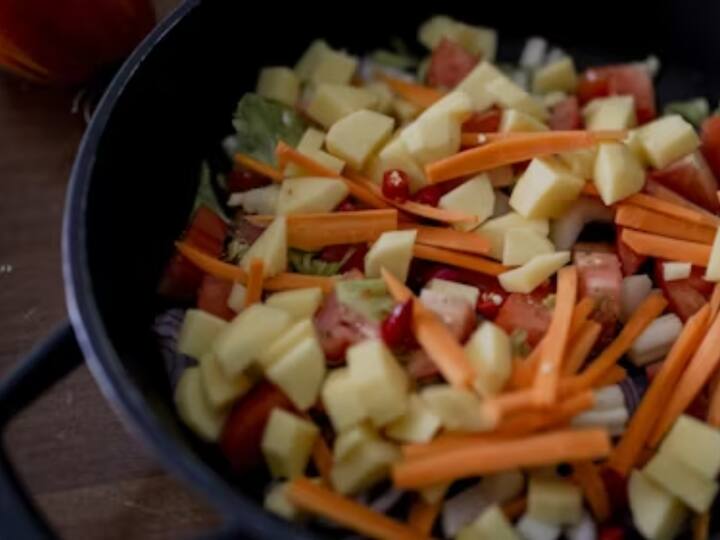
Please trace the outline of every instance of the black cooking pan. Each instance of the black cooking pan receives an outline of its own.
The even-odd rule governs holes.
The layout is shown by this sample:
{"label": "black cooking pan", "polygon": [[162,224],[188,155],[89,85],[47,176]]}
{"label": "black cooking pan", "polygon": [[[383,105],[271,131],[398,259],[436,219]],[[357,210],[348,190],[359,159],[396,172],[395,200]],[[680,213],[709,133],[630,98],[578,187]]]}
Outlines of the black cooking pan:
{"label": "black cooking pan", "polygon": [[[174,410],[169,383],[149,328],[157,308],[156,283],[191,210],[201,161],[216,150],[219,141],[230,131],[232,111],[242,92],[253,88],[258,70],[262,65],[292,65],[313,37],[325,37],[334,45],[359,53],[386,45],[390,37],[399,35],[412,42],[418,24],[439,9],[465,21],[497,27],[501,36],[500,60],[516,60],[525,36],[542,35],[571,52],[580,66],[644,58],[653,52],[663,60],[663,74],[658,84],[660,101],[706,95],[714,103],[720,95],[720,73],[715,69],[720,55],[720,1],[664,2],[642,5],[628,1],[562,4],[557,2],[491,2],[444,3],[435,10],[405,3],[395,6],[362,2],[335,4],[194,0],[185,3],[141,44],[112,81],[84,138],[72,173],[63,232],[63,266],[71,324],[59,329],[0,384],[0,426],[79,363],[84,356],[103,393],[131,429],[169,469],[203,494],[226,519],[228,536],[255,538],[306,538],[312,534],[265,513],[257,502],[261,487],[256,478],[234,478],[216,451],[200,443],[182,426]],[[22,490],[6,458],[0,454],[0,538],[45,538],[53,535]]]}

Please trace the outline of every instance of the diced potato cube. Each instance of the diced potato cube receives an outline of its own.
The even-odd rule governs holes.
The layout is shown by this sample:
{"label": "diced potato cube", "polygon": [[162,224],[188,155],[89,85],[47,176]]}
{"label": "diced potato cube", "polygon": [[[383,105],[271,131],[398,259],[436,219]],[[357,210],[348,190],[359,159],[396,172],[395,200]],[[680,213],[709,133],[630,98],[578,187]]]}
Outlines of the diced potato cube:
{"label": "diced potato cube", "polygon": [[222,370],[218,364],[216,359],[211,352],[202,357],[199,363],[202,380],[208,400],[215,409],[221,409],[227,407],[238,398],[246,393],[254,384],[254,379],[250,376],[244,373],[232,378],[227,376]]}
{"label": "diced potato cube", "polygon": [[659,485],[677,497],[696,512],[701,513],[708,510],[714,499],[718,489],[717,483],[708,479],[684,462],[670,454],[660,451],[652,458],[644,468],[644,472]]}
{"label": "diced potato cube", "polygon": [[534,158],[525,172],[516,183],[510,199],[510,204],[512,208],[526,218],[552,218],[560,216],[580,194],[584,184],[584,180],[575,175],[555,158]]}
{"label": "diced potato cube", "polygon": [[371,247],[365,257],[365,273],[367,277],[380,277],[380,272],[383,267],[402,282],[406,281],[412,256],[416,233],[414,229],[404,231],[392,231],[383,233]]}
{"label": "diced potato cube", "polygon": [[542,100],[545,107],[551,109],[567,99],[569,95],[565,92],[561,91],[552,91],[542,96]]}
{"label": "diced potato cube", "polygon": [[296,148],[301,151],[310,150],[318,150],[322,148],[325,142],[326,134],[322,131],[312,127],[310,127],[304,132]]}
{"label": "diced potato cube", "polygon": [[478,288],[465,284],[438,278],[434,278],[427,284],[426,288],[453,297],[461,298],[467,301],[474,308],[477,304],[480,292]]}
{"label": "diced potato cube", "polygon": [[331,371],[328,375],[322,389],[322,402],[336,432],[340,433],[358,424],[368,416],[363,400],[354,380],[351,375],[349,368],[343,367]]}
{"label": "diced potato cube", "polygon": [[612,130],[622,130],[631,128],[637,125],[634,100],[633,96],[610,96],[612,97],[597,98],[588,103],[582,111],[586,128],[591,131]]}
{"label": "diced potato cube", "polygon": [[577,73],[572,58],[568,57],[564,57],[541,68],[536,71],[533,78],[533,93],[546,94],[553,91],[574,92],[577,84]]}
{"label": "diced potato cube", "polygon": [[685,279],[689,277],[692,269],[692,264],[685,262],[664,262],[662,265],[663,279],[666,281],[673,281]]}
{"label": "diced potato cube", "polygon": [[472,101],[473,107],[476,111],[484,111],[493,105],[496,100],[496,96],[487,89],[488,83],[500,79],[507,79],[501,71],[488,61],[482,61],[458,84],[457,89],[463,91],[468,94]]}
{"label": "diced potato cube", "polygon": [[458,540],[520,540],[520,537],[510,523],[502,510],[497,504],[494,504],[484,510],[476,520],[470,525],[461,530],[459,534],[455,537]]}
{"label": "diced potato cube", "polygon": [[686,508],[678,499],[654,482],[644,472],[637,470],[633,470],[630,476],[628,487],[629,504],[635,526],[644,537],[651,540],[671,540],[679,533],[685,521],[687,514]]}
{"label": "diced potato cube", "polygon": [[428,183],[423,170],[410,154],[406,146],[401,137],[397,137],[389,142],[368,165],[369,174],[374,182],[381,184],[385,172],[394,169],[399,169],[405,172],[409,176],[410,182],[410,189],[413,193]]}
{"label": "diced potato cube", "polygon": [[707,268],[704,276],[704,280],[716,282],[720,281],[720,228],[715,236]]}
{"label": "diced potato cube", "polygon": [[294,71],[285,67],[269,67],[261,70],[258,81],[256,90],[257,94],[265,98],[277,101],[293,108],[298,98],[300,83]]}
{"label": "diced potato cube", "polygon": [[310,81],[314,84],[349,84],[357,68],[358,60],[354,57],[346,54],[340,51],[336,51],[329,48],[326,48],[319,51],[317,60],[310,76]]}
{"label": "diced potato cube", "polygon": [[640,191],[643,187],[645,182],[645,170],[632,153],[623,143],[604,143],[599,145],[598,153],[595,163],[593,180],[604,203],[608,206],[622,199]]}
{"label": "diced potato cube", "polygon": [[419,42],[423,44],[427,49],[432,50],[439,44],[442,39],[453,35],[456,23],[452,18],[442,15],[436,15],[427,20],[419,27],[417,37]]}
{"label": "diced potato cube", "polygon": [[388,437],[402,442],[413,443],[424,443],[430,441],[441,426],[440,418],[416,395],[412,394],[409,399],[407,412],[404,415],[387,425],[385,432]]}
{"label": "diced potato cube", "polygon": [[434,103],[423,112],[418,119],[418,121],[423,121],[436,116],[445,116],[450,118],[460,124],[470,117],[473,111],[473,105],[470,96],[465,92],[461,90],[454,90],[443,97]]}
{"label": "diced potato cube", "polygon": [[420,26],[418,33],[418,40],[430,50],[434,49],[444,37],[458,43],[469,52],[491,61],[495,58],[497,43],[497,33],[494,29],[478,26],[472,26],[452,19],[446,16],[439,15],[431,18]]}
{"label": "diced potato cube", "polygon": [[426,387],[420,392],[420,396],[428,406],[440,419],[444,428],[449,431],[483,432],[495,428],[495,422],[483,416],[481,404],[481,400],[469,390],[456,388],[446,384],[438,384]]}
{"label": "diced potato cube", "polygon": [[205,354],[209,351],[213,342],[220,333],[228,326],[228,322],[214,315],[199,309],[188,309],[185,313],[184,319],[178,335],[177,344],[177,351],[197,359],[201,358]]}
{"label": "diced potato cube", "polygon": [[312,42],[308,48],[304,53],[298,62],[295,67],[295,72],[300,79],[304,81],[308,81],[315,70],[325,51],[331,50],[328,45],[324,40],[319,39]]}
{"label": "diced potato cube", "polygon": [[260,353],[257,359],[257,362],[262,370],[266,370],[281,358],[291,351],[301,342],[308,338],[312,338],[316,337],[315,327],[312,320],[308,318],[294,323],[289,328],[268,344]]}
{"label": "diced potato cube", "polygon": [[682,415],[677,420],[661,445],[660,451],[673,456],[709,480],[714,480],[720,471],[720,431],[716,428],[687,415]]}
{"label": "diced potato cube", "polygon": [[510,132],[531,132],[546,131],[549,129],[547,125],[536,118],[525,113],[514,109],[504,109],[503,111],[499,128],[499,132],[505,133]]}
{"label": "diced potato cube", "polygon": [[345,183],[338,179],[318,177],[299,178],[285,179],[282,183],[276,211],[280,215],[307,213],[319,213],[332,211],[340,202],[346,198],[349,192]]}
{"label": "diced potato cube", "polygon": [[650,163],[653,167],[660,169],[697,149],[700,143],[699,137],[691,124],[678,115],[673,115],[660,118],[644,126],[638,130],[638,135]]}
{"label": "diced potato cube", "polygon": [[293,319],[298,320],[314,316],[323,298],[322,288],[314,287],[277,292],[268,297],[265,303],[266,305],[282,309],[289,313]]}
{"label": "diced potato cube", "polygon": [[546,237],[549,233],[549,223],[547,219],[528,219],[515,212],[511,212],[502,216],[489,220],[479,228],[476,232],[490,241],[490,247],[489,256],[502,261],[504,250],[504,246],[506,234],[509,230],[524,228],[531,228],[541,235]]}
{"label": "diced potato cube", "polygon": [[512,353],[510,340],[507,334],[502,329],[491,322],[485,320],[473,333],[465,346],[466,353],[477,375],[474,384],[475,388],[482,397],[490,397],[500,392],[508,381],[512,371]]}
{"label": "diced potato cube", "polygon": [[423,165],[454,154],[459,150],[461,142],[461,128],[459,123],[449,116],[440,114],[417,120],[405,128],[400,135],[410,155],[419,163]]}
{"label": "diced potato cube", "polygon": [[212,348],[223,371],[227,376],[236,377],[253,364],[272,341],[279,336],[290,326],[291,318],[287,312],[260,304],[254,304],[246,309],[234,319],[215,341]]}
{"label": "diced potato cube", "polygon": [[557,154],[559,159],[575,175],[584,179],[592,179],[594,172],[595,162],[597,154],[597,147],[594,147]]}
{"label": "diced potato cube", "polygon": [[335,122],[357,110],[374,108],[378,102],[378,98],[373,92],[357,87],[333,84],[320,84],[316,90],[306,110],[309,116],[326,128],[332,126]]}
{"label": "diced potato cube", "polygon": [[197,435],[204,440],[211,442],[216,441],[219,437],[226,418],[226,413],[213,407],[210,402],[201,379],[200,368],[196,367],[190,367],[185,370],[179,380],[176,388],[174,398],[178,413],[183,422]]}
{"label": "diced potato cube", "polygon": [[228,307],[237,313],[241,312],[245,307],[246,292],[247,290],[243,284],[239,283],[234,283],[232,288],[228,297],[227,303]]}
{"label": "diced potato cube", "polygon": [[288,482],[282,482],[272,487],[267,493],[264,498],[263,507],[267,510],[289,521],[298,521],[305,517],[305,513],[303,512],[288,499],[286,492],[288,486]]}
{"label": "diced potato cube", "polygon": [[494,96],[494,101],[502,106],[503,108],[516,109],[541,120],[547,119],[549,115],[543,103],[532,96],[527,92],[509,79],[504,78],[497,78],[487,83],[485,88],[490,94]]}
{"label": "diced potato cube", "polygon": [[556,252],[556,253],[540,255],[536,256],[524,265],[515,269],[502,273],[498,278],[501,285],[507,292],[529,293],[564,266],[570,261],[570,252],[566,251]]}
{"label": "diced potato cube", "polygon": [[408,393],[408,381],[406,373],[381,340],[367,340],[354,345],[347,350],[346,355],[347,362],[353,382],[364,402],[364,406],[370,419],[376,427],[381,427],[402,416],[407,411]]}
{"label": "diced potato cube", "polygon": [[325,357],[316,337],[312,336],[304,339],[290,351],[266,369],[266,377],[280,388],[292,402],[295,407],[300,410],[308,410],[317,400],[325,375]]}
{"label": "diced potato cube", "polygon": [[263,261],[263,275],[266,277],[271,277],[286,270],[287,266],[287,225],[285,217],[277,217],[273,221],[254,242],[241,259],[240,265],[248,272],[252,260],[257,258]]}
{"label": "diced potato cube", "polygon": [[261,448],[269,469],[274,478],[292,478],[302,475],[306,468],[315,442],[319,434],[317,427],[311,422],[279,408],[275,408],[271,412],[264,431],[261,443]]}
{"label": "diced potato cube", "polygon": [[365,85],[365,89],[371,91],[378,99],[378,104],[376,105],[376,109],[383,114],[390,114],[393,110],[393,106],[394,94],[387,84],[381,81],[376,81]]}
{"label": "diced potato cube", "polygon": [[228,206],[235,207],[241,207],[245,213],[258,214],[275,214],[280,190],[280,186],[276,184],[265,186],[241,192],[232,193],[228,201]]}
{"label": "diced potato cube", "polygon": [[528,496],[528,515],[540,521],[558,525],[570,525],[578,523],[582,516],[582,493],[579,487],[569,481],[542,477],[532,477],[529,483]]}
{"label": "diced potato cube", "polygon": [[511,266],[522,265],[528,262],[537,255],[553,253],[555,248],[552,242],[535,230],[528,228],[509,229],[505,235],[502,260],[503,264]]}
{"label": "diced potato cube", "polygon": [[331,153],[343,159],[353,167],[359,170],[363,168],[370,156],[380,148],[392,133],[394,121],[391,117],[372,111],[364,109],[354,112],[333,124],[328,133],[326,140],[326,146]]}
{"label": "diced potato cube", "polygon": [[440,198],[438,206],[443,209],[459,211],[476,216],[478,220],[477,223],[470,223],[458,224],[454,227],[462,230],[469,230],[477,227],[478,224],[484,222],[493,214],[495,202],[495,193],[489,177],[486,173],[482,173],[473,177],[457,187],[448,192]]}

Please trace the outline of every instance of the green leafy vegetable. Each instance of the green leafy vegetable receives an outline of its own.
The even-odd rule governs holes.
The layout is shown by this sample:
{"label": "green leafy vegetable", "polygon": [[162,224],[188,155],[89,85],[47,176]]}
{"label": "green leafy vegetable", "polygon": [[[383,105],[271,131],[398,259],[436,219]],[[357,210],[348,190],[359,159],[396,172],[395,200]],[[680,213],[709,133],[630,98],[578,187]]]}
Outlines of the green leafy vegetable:
{"label": "green leafy vegetable", "polygon": [[201,165],[199,184],[195,199],[193,210],[197,210],[201,206],[205,206],[212,210],[220,216],[227,220],[228,218],[224,210],[217,197],[217,195],[213,187],[212,172],[207,162],[203,162]]}
{"label": "green leafy vegetable", "polygon": [[295,249],[290,249],[288,253],[288,261],[291,267],[295,272],[308,275],[329,276],[337,275],[344,261],[336,262],[329,262],[318,258],[316,253],[302,251]]}
{"label": "green leafy vegetable", "polygon": [[293,110],[278,103],[267,100],[253,93],[246,93],[238,104],[233,121],[237,134],[235,144],[236,151],[242,152],[271,165],[276,165],[274,150],[278,141],[282,140],[292,146],[296,146],[307,126],[306,122]]}
{"label": "green leafy vegetable", "polygon": [[710,112],[709,104],[707,99],[701,97],[689,100],[672,102],[667,104],[664,108],[665,115],[672,114],[678,114],[697,127],[699,127],[705,119],[709,116]]}
{"label": "green leafy vegetable", "polygon": [[407,55],[393,52],[382,49],[374,51],[371,55],[371,59],[376,63],[385,66],[402,70],[416,67],[419,63],[417,58]]}

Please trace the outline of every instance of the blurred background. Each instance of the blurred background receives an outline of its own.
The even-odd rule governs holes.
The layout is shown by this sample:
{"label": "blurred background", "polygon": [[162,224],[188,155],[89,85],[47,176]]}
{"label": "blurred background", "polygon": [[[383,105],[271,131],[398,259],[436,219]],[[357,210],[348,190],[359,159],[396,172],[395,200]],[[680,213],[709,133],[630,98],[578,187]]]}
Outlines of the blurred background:
{"label": "blurred background", "polygon": [[[60,232],[65,192],[75,153],[86,124],[85,119],[115,66],[154,25],[180,1],[176,0],[3,0],[0,4],[0,90],[0,329],[0,378],[6,374],[49,331],[66,318],[60,263]],[[167,476],[159,466],[124,429],[99,392],[86,367],[76,371],[13,422],[4,442],[34,497],[59,535],[67,539],[186,538],[217,523],[209,509],[182,485]]]}

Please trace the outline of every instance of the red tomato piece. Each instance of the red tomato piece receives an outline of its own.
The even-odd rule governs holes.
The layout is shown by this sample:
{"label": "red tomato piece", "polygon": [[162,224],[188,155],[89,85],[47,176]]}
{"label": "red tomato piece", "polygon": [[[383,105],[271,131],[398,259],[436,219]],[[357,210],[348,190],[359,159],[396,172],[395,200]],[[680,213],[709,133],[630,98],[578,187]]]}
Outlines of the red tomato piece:
{"label": "red tomato piece", "polygon": [[263,460],[261,445],[263,433],[268,419],[273,409],[278,408],[293,411],[292,404],[282,391],[267,382],[261,382],[235,403],[225,423],[220,440],[220,448],[235,471],[241,473],[250,471],[260,465]]}
{"label": "red tomato piece", "polygon": [[552,314],[550,309],[542,303],[542,301],[528,294],[511,293],[502,305],[494,322],[508,333],[518,330],[523,330],[527,332],[527,341],[530,346],[535,346],[545,334],[550,324]]}
{"label": "red tomato piece", "polygon": [[450,331],[456,339],[462,342],[466,340],[474,329],[476,325],[475,307],[463,299],[428,289],[424,289],[421,294],[420,301],[430,310],[435,313]]}
{"label": "red tomato piece", "polygon": [[237,314],[227,306],[227,301],[233,286],[233,282],[215,277],[210,275],[205,275],[203,279],[198,292],[197,307],[202,310],[229,321]]}
{"label": "red tomato piece", "polygon": [[241,169],[233,169],[227,176],[227,187],[230,192],[242,192],[266,186],[272,183],[271,179],[249,170]]}
{"label": "red tomato piece", "polygon": [[701,150],[711,169],[716,177],[720,177],[720,115],[715,114],[707,119],[703,122],[701,131],[702,143]]}
{"label": "red tomato piece", "polygon": [[598,540],[624,540],[625,536],[625,532],[623,528],[619,526],[602,526],[599,531]]}
{"label": "red tomato piece", "polygon": [[413,300],[410,299],[403,303],[396,305],[392,311],[383,321],[381,325],[381,334],[384,341],[389,348],[397,348],[408,347],[414,343],[414,337],[412,332],[413,310]]}
{"label": "red tomato piece", "polygon": [[665,281],[663,277],[662,264],[663,260],[656,260],[654,267],[654,275],[655,281],[660,287],[668,302],[670,310],[675,312],[684,322],[700,309],[707,301],[707,299],[712,292],[713,284],[705,281],[702,277],[704,271],[700,268],[693,268],[691,276],[687,279],[670,281]]}
{"label": "red tomato piece", "polygon": [[386,170],[383,176],[382,187],[382,192],[385,197],[401,203],[406,202],[410,197],[410,183],[409,176],[404,171],[397,169]]}
{"label": "red tomato piece", "polygon": [[637,253],[628,246],[621,238],[623,227],[616,227],[616,239],[615,239],[617,254],[620,259],[621,263],[622,272],[624,276],[629,276],[637,273],[641,266],[647,261],[648,257]]}
{"label": "red tomato piece", "polygon": [[647,70],[642,66],[629,64],[591,68],[585,71],[579,79],[577,94],[582,105],[593,99],[613,95],[629,95],[634,96],[638,123],[643,124],[655,118],[656,114],[655,93],[653,83]]}
{"label": "red tomato piece", "polygon": [[334,365],[343,363],[346,349],[350,346],[366,339],[374,339],[380,336],[379,324],[369,320],[338,301],[335,294],[329,294],[315,316],[314,321],[319,340],[329,364]]}
{"label": "red tomato piece", "polygon": [[600,68],[589,68],[579,78],[576,92],[581,104],[584,104],[596,98],[609,96],[609,88],[607,74]]}
{"label": "red tomato piece", "polygon": [[482,133],[497,132],[501,121],[502,111],[498,108],[494,107],[486,111],[473,113],[471,117],[462,124],[462,132],[478,132]]}
{"label": "red tomato piece", "polygon": [[578,270],[579,282],[579,297],[594,297],[597,301],[596,314],[602,318],[601,322],[612,321],[613,325],[620,312],[620,297],[622,280],[621,263],[617,255],[610,253],[598,253],[576,252],[574,256],[574,262]]}
{"label": "red tomato piece", "polygon": [[479,61],[480,58],[470,53],[459,44],[444,37],[433,51],[428,69],[427,78],[428,84],[436,87],[453,88],[465,78],[469,74]]}
{"label": "red tomato piece", "polygon": [[440,185],[435,184],[426,186],[420,189],[413,195],[412,200],[418,203],[430,206],[437,207],[440,199],[444,194]]}
{"label": "red tomato piece", "polygon": [[574,130],[582,128],[582,119],[578,100],[576,96],[570,96],[565,99],[553,107],[549,123],[550,128],[554,130]]}
{"label": "red tomato piece", "polygon": [[608,494],[613,513],[618,512],[622,512],[627,506],[628,495],[627,490],[627,478],[611,468],[607,467],[600,470],[600,474]]}
{"label": "red tomato piece", "polygon": [[702,153],[698,151],[688,155],[660,170],[652,171],[649,176],[653,180],[670,189],[694,203],[712,212],[720,211],[720,202],[717,197],[718,183]]}

